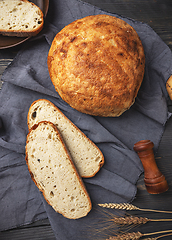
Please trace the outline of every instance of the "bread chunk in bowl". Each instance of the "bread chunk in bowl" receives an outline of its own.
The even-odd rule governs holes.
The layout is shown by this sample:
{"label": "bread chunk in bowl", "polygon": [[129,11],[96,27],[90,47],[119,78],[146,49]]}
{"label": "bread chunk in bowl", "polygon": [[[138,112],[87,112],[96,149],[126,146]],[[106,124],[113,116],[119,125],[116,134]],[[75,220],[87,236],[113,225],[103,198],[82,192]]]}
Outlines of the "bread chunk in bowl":
{"label": "bread chunk in bowl", "polygon": [[12,36],[21,37],[29,37],[37,35],[42,29],[44,24],[44,18],[43,14],[41,10],[38,6],[31,2],[26,0],[0,0],[0,34],[12,37]]}

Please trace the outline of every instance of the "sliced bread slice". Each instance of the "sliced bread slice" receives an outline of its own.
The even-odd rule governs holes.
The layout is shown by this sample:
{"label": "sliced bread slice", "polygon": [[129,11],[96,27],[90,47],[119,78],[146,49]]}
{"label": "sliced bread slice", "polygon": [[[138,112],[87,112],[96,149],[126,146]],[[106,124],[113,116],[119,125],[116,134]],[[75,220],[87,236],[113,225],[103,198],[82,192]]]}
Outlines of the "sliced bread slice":
{"label": "sliced bread slice", "polygon": [[26,149],[26,160],[28,167],[30,173],[33,180],[39,189],[43,194],[46,200],[54,209],[56,211],[60,213],[65,217],[71,219],[77,219],[86,216],[91,209],[92,208],[91,201],[84,185],[74,165],[61,136],[61,135],[55,125],[50,122],[45,121],[33,126],[27,136]]}
{"label": "sliced bread slice", "polygon": [[1,0],[0,3],[0,34],[7,36],[28,37],[33,36],[37,34],[42,30],[44,22],[43,15],[42,11],[41,10],[38,6],[31,2],[26,0]]}
{"label": "sliced bread slice", "polygon": [[41,121],[49,121],[56,125],[62,135],[62,136],[70,154],[79,173],[81,177],[87,178],[92,177],[100,170],[104,163],[104,157],[102,153],[98,147],[77,127],[52,103],[45,99],[39,99],[32,103],[29,110],[27,118],[28,128],[30,129],[33,125],[38,123]]}

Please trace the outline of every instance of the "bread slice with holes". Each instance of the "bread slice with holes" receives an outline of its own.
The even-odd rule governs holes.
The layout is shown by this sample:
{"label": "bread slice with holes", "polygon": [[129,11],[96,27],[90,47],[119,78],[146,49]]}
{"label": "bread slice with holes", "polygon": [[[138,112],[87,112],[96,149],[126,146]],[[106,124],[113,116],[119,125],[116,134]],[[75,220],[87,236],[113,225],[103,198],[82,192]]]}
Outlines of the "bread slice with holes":
{"label": "bread slice with holes", "polygon": [[90,211],[92,207],[90,198],[84,185],[74,165],[65,145],[60,133],[54,124],[50,122],[43,121],[33,127],[30,131],[27,136],[26,149],[26,160],[28,167],[30,173],[33,180],[39,189],[43,194],[46,200],[54,209],[56,211],[60,213],[65,217],[71,219],[77,219],[86,216]]}
{"label": "bread slice with holes", "polygon": [[26,0],[1,0],[0,3],[0,34],[7,36],[28,37],[33,36],[37,34],[42,30],[44,22],[43,14],[41,10],[38,6],[31,2]]}
{"label": "bread slice with holes", "polygon": [[104,163],[104,157],[102,153],[98,147],[78,128],[51,102],[45,99],[39,99],[32,103],[28,112],[27,121],[29,130],[34,124],[40,123],[38,122],[43,121],[49,121],[56,125],[62,135],[63,138],[76,167],[81,177],[87,178],[92,177],[100,170]]}

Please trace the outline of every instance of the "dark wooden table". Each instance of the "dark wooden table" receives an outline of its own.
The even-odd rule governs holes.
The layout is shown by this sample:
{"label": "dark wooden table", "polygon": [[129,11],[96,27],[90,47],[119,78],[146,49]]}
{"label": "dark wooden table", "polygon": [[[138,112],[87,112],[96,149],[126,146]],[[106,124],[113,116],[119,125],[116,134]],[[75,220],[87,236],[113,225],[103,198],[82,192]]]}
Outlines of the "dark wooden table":
{"label": "dark wooden table", "polygon": [[[137,20],[149,24],[161,38],[169,47],[172,51],[172,0],[99,0],[84,0],[104,10]],[[172,211],[172,118],[170,118],[167,123],[156,157],[157,165],[166,178],[170,187],[168,191],[165,193],[157,195],[151,195],[147,193],[143,180],[144,176],[142,175],[137,183],[138,191],[136,198],[133,202],[134,205],[143,208],[166,210]],[[48,219],[46,219],[30,225],[15,229],[6,231],[0,233],[0,240],[47,240],[54,240],[55,238]],[[0,77],[7,66],[13,59],[22,46],[22,45],[8,49],[0,50]],[[140,227],[137,229],[143,233],[148,233],[158,231],[172,230],[172,222],[150,222]],[[167,218],[172,218],[172,214],[168,214],[149,212],[139,212],[139,215],[152,219]],[[172,112],[172,103],[169,99],[168,105],[169,111]],[[172,239],[172,236],[168,236],[160,239]],[[138,215],[138,211],[134,211],[133,214]],[[51,12],[47,13],[51,15]],[[0,83],[0,89],[1,87],[1,81]]]}

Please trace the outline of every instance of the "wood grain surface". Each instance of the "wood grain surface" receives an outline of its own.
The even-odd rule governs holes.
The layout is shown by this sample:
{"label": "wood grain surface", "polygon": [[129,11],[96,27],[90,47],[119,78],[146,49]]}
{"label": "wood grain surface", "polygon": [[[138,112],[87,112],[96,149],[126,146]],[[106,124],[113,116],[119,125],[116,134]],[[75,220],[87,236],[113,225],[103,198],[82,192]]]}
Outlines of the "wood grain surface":
{"label": "wood grain surface", "polygon": [[[85,0],[85,1],[104,10],[137,20],[146,23],[154,29],[155,31],[168,46],[172,50],[172,0],[98,0]],[[144,183],[144,175],[141,176],[137,184],[138,192],[132,204],[133,204],[141,208],[168,210],[172,211],[172,136],[172,118],[170,118],[167,123],[163,137],[162,137],[160,145],[155,157],[158,167],[165,176],[170,187],[168,191],[162,194],[156,195],[152,195],[147,193]],[[45,220],[37,222],[33,224],[15,229],[6,231],[0,233],[0,240],[55,240],[53,232],[47,218]],[[21,47],[22,46],[17,46],[17,47],[6,49],[0,51],[0,78],[6,67],[10,64]],[[172,230],[172,222],[150,222],[142,226],[139,226],[138,230],[144,233],[167,230]],[[142,216],[154,219],[165,218],[172,218],[172,214],[166,214],[150,212],[142,212],[136,211],[133,213],[137,216]],[[172,103],[169,99],[168,104],[169,112],[172,112]],[[168,236],[161,239],[172,239],[172,236]],[[50,2],[50,6],[48,14],[51,14],[51,0]]]}

